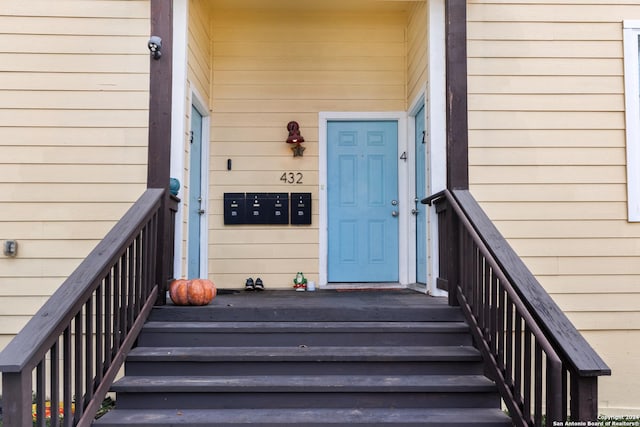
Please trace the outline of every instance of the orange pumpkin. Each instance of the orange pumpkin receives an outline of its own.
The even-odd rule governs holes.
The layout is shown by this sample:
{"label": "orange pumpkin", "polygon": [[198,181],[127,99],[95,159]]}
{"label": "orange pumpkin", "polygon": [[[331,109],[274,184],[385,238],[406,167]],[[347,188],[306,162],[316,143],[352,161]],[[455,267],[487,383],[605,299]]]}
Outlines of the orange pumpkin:
{"label": "orange pumpkin", "polygon": [[172,301],[177,305],[194,305],[199,306],[208,304],[215,298],[217,291],[214,284],[210,280],[204,279],[195,279],[191,280],[183,279],[177,279],[172,282],[169,288],[169,294]]}
{"label": "orange pumpkin", "polygon": [[217,292],[213,282],[207,279],[193,279],[190,286],[187,294],[188,300],[190,305],[206,305],[210,303],[215,297]]}

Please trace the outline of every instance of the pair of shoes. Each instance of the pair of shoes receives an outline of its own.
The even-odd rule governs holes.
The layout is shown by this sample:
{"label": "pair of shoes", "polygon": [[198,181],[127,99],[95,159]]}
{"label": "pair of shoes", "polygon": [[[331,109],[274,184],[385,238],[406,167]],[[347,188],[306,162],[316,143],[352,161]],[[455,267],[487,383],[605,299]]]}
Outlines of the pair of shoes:
{"label": "pair of shoes", "polygon": [[253,278],[248,278],[245,283],[245,291],[262,291],[264,290],[264,286],[263,282],[261,278],[257,278],[255,282],[254,282]]}

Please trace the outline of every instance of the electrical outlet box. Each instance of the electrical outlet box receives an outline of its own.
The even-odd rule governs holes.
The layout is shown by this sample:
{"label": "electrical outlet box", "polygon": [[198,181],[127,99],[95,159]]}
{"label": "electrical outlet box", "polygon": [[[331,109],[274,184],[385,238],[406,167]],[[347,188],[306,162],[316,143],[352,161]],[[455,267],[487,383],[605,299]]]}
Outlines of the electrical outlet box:
{"label": "electrical outlet box", "polygon": [[18,242],[15,240],[6,240],[3,245],[3,254],[6,256],[11,257],[15,257],[17,256],[18,246]]}

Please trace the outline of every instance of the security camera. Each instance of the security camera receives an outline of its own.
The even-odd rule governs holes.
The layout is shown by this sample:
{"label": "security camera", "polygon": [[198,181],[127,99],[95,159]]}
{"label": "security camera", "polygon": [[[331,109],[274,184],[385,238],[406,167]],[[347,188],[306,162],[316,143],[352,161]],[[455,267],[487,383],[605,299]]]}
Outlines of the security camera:
{"label": "security camera", "polygon": [[153,36],[149,39],[148,43],[148,47],[154,59],[158,59],[161,57],[162,39],[157,36]]}

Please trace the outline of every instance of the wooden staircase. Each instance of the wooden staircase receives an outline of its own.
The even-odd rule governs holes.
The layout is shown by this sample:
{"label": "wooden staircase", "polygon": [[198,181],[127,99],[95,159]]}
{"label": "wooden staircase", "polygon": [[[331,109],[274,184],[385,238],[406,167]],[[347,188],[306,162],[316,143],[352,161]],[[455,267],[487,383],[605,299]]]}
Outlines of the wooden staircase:
{"label": "wooden staircase", "polygon": [[220,296],[208,307],[161,306],[154,309],[125,365],[125,376],[111,387],[116,394],[116,408],[93,424],[108,427],[139,425],[234,426],[253,424],[259,426],[324,426],[329,425],[414,426],[511,426],[511,421],[500,409],[500,399],[495,384],[485,377],[480,353],[473,347],[470,333],[460,310],[447,305],[446,301],[407,291],[347,292],[319,291],[314,292],[267,291]]}

